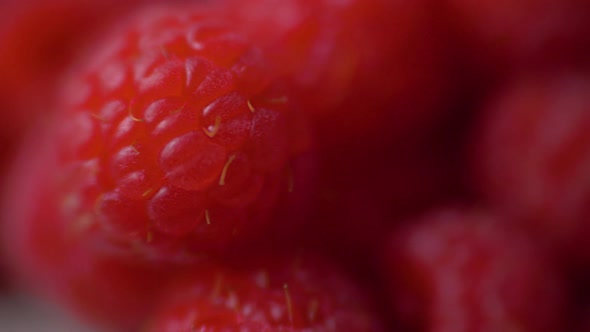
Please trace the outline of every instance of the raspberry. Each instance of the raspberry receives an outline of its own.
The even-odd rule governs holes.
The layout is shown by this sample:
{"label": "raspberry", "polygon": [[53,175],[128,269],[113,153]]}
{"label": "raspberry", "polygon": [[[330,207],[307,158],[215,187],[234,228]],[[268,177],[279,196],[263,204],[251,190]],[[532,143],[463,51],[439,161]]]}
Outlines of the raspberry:
{"label": "raspberry", "polygon": [[[69,81],[59,104],[50,139],[57,146],[55,171],[36,185],[56,194],[53,210],[62,229],[77,228],[94,235],[95,244],[107,250],[144,251],[146,256],[167,259],[203,251],[222,250],[258,235],[284,201],[304,196],[304,189],[292,187],[300,173],[296,168],[300,156],[307,151],[309,143],[304,121],[291,108],[288,97],[274,81],[263,54],[204,6],[153,6],[141,10],[124,20],[103,38],[86,61],[71,71]],[[38,222],[49,222],[50,217],[41,217]]]}
{"label": "raspberry", "polygon": [[247,34],[272,54],[275,70],[280,73],[307,113],[314,118],[321,144],[346,144],[360,140],[379,144],[420,132],[436,123],[444,113],[445,94],[448,81],[445,54],[430,1],[399,2],[384,0],[331,1],[327,0],[241,0],[228,2],[227,14]]}
{"label": "raspberry", "polygon": [[292,258],[255,259],[237,267],[223,266],[207,267],[195,274],[186,276],[168,290],[159,310],[149,324],[147,331],[176,332],[185,331],[292,331],[384,331],[371,309],[368,299],[349,280],[326,262],[308,257],[297,256]]}
{"label": "raspberry", "polygon": [[589,210],[590,193],[589,170],[590,164],[590,100],[589,77],[582,74],[560,73],[545,76],[541,75],[520,79],[504,89],[485,108],[480,127],[476,130],[476,141],[474,145],[474,174],[480,190],[491,204],[533,233],[542,237],[552,246],[565,250],[567,261],[582,259],[590,263],[590,249],[587,239],[590,235]]}
{"label": "raspberry", "polygon": [[413,331],[506,331],[513,330],[536,331],[558,331],[563,324],[564,292],[560,278],[546,258],[528,239],[512,229],[504,228],[502,222],[485,213],[447,209],[427,214],[393,235],[386,250],[385,267],[389,276],[392,293],[392,308],[402,325]]}

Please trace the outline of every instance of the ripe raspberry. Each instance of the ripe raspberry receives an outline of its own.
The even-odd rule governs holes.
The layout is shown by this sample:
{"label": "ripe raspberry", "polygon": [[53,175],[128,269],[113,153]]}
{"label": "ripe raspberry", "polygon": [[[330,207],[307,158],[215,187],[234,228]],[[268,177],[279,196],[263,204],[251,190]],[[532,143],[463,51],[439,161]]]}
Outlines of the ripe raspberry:
{"label": "ripe raspberry", "polygon": [[287,332],[306,331],[383,331],[364,294],[343,275],[324,261],[296,256],[285,261],[284,257],[271,259],[266,258],[248,262],[237,267],[221,266],[213,266],[193,275],[189,275],[167,291],[161,307],[150,323],[147,331],[169,332],[196,331],[218,332],[227,331],[283,331]]}
{"label": "ripe raspberry", "polygon": [[492,216],[482,213],[448,209],[428,214],[391,237],[386,253],[385,266],[388,270],[392,292],[393,309],[401,324],[413,331],[543,331],[558,331],[562,326],[564,289],[546,258],[529,240],[513,230],[504,228],[501,222]]}
{"label": "ripe raspberry", "polygon": [[[78,228],[95,235],[96,244],[108,250],[118,248],[126,252],[137,251],[169,259],[205,250],[225,250],[228,246],[258,235],[282,200],[304,196],[304,188],[293,186],[299,176],[298,157],[306,150],[309,143],[303,121],[291,109],[288,97],[273,83],[274,77],[266,66],[263,54],[204,6],[154,6],[141,10],[124,20],[99,43],[89,58],[73,71],[53,125],[53,142],[57,147],[55,172],[36,185],[56,191],[55,211],[63,229]],[[48,222],[46,216],[37,222]]]}
{"label": "ripe raspberry", "polygon": [[442,38],[429,0],[407,1],[369,0],[336,1],[326,0],[230,0],[227,11],[232,20],[265,49],[271,52],[275,67],[298,98],[304,110],[314,118],[322,144],[345,144],[359,140],[370,141],[376,144],[424,131],[440,119],[445,110],[445,94],[449,85]]}
{"label": "ripe raspberry", "polygon": [[528,231],[541,236],[551,244],[565,250],[570,259],[582,259],[590,263],[590,247],[587,240],[590,235],[590,181],[590,76],[579,74],[561,73],[522,79],[507,87],[487,106],[476,134],[476,141],[473,148],[475,178],[482,192],[490,203],[526,227]]}

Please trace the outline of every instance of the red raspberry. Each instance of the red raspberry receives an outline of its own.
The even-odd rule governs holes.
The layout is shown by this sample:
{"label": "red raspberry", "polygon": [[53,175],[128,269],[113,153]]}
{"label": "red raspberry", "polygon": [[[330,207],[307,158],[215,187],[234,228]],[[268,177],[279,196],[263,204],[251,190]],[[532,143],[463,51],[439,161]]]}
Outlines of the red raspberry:
{"label": "red raspberry", "polygon": [[428,214],[394,235],[390,240],[386,253],[385,267],[389,276],[393,303],[392,310],[397,316],[401,324],[413,331],[510,331],[514,330],[531,331],[558,331],[562,327],[564,291],[559,279],[546,259],[529,240],[513,230],[503,228],[502,222],[491,216],[482,213],[448,209]]}
{"label": "red raspberry", "polygon": [[[205,250],[224,249],[231,245],[258,235],[283,199],[305,196],[303,188],[297,187],[298,159],[309,143],[303,123],[291,109],[288,97],[273,83],[274,77],[266,66],[264,56],[244,38],[215,17],[206,7],[154,6],[127,18],[99,43],[88,60],[75,69],[60,104],[50,140],[57,148],[55,170],[35,184],[41,190],[55,191],[56,198],[41,205],[57,204],[51,208],[55,216],[41,215],[37,222],[60,221],[53,227],[76,228],[94,235],[96,242],[108,250],[116,247],[127,252],[140,251],[169,259]],[[51,163],[50,157],[39,164]],[[26,210],[29,205],[18,202]]]}
{"label": "red raspberry", "polygon": [[586,75],[561,73],[522,79],[505,88],[486,107],[480,126],[477,130],[474,151],[476,180],[482,192],[490,203],[526,227],[530,232],[540,235],[554,245],[566,250],[571,259],[583,258],[590,263],[590,247],[587,240],[590,235],[590,171],[590,77]]}
{"label": "red raspberry", "polygon": [[239,331],[263,332],[280,331],[288,332],[307,331],[361,331],[365,332],[384,331],[363,293],[343,275],[331,266],[319,260],[297,256],[286,261],[284,257],[271,259],[248,260],[237,267],[217,266],[205,268],[196,274],[187,276],[168,291],[160,309],[150,323],[147,331],[172,332],[206,331],[210,332]]}
{"label": "red raspberry", "polygon": [[326,0],[235,0],[230,2],[227,10],[231,18],[250,36],[271,53],[277,72],[281,73],[292,91],[296,94],[305,111],[315,118],[318,134],[324,144],[372,139],[374,145],[423,131],[439,119],[445,110],[444,97],[450,76],[446,75],[446,61],[432,3],[428,0],[407,1],[369,0],[336,1]]}

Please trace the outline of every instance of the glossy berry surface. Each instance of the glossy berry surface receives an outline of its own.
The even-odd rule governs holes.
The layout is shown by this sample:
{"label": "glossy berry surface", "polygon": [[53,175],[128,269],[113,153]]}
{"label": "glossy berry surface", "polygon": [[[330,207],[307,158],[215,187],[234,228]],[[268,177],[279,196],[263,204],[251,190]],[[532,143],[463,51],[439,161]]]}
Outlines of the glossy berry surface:
{"label": "glossy berry surface", "polygon": [[375,332],[383,330],[366,298],[355,285],[331,265],[309,256],[296,256],[270,259],[254,259],[245,264],[241,263],[238,267],[218,266],[209,266],[193,275],[186,275],[168,291],[147,331],[172,332],[206,331],[211,332],[240,331],[282,331],[287,332],[310,331],[326,332],[331,331],[359,331]]}
{"label": "glossy berry surface", "polygon": [[556,331],[563,323],[564,290],[560,288],[560,279],[540,250],[525,237],[511,229],[505,228],[493,216],[480,212],[463,211],[458,209],[447,209],[429,213],[392,236],[385,253],[387,259],[383,267],[387,269],[392,292],[392,312],[397,315],[400,325],[412,331],[509,331],[513,329],[528,331]]}
{"label": "glossy berry surface", "polygon": [[273,76],[267,69],[261,53],[244,38],[226,27],[225,23],[210,17],[205,6],[187,9],[154,6],[138,12],[108,32],[93,54],[73,70],[57,109],[54,124],[56,155],[56,174],[42,184],[55,189],[61,198],[59,215],[73,225],[83,223],[86,230],[123,246],[132,244],[152,248],[160,245],[177,252],[222,249],[242,238],[257,234],[280,200],[293,192],[295,158],[307,149],[307,132],[290,108],[288,96],[272,85]]}

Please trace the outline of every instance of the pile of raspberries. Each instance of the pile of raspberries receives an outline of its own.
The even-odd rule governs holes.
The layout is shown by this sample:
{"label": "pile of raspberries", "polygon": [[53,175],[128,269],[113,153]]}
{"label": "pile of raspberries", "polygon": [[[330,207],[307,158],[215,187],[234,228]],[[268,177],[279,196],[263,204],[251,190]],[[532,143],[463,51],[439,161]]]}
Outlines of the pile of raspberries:
{"label": "pile of raspberries", "polygon": [[586,0],[119,0],[6,0],[0,3],[0,236],[4,292],[26,292],[47,300],[98,331],[148,332],[590,332],[590,2]]}

